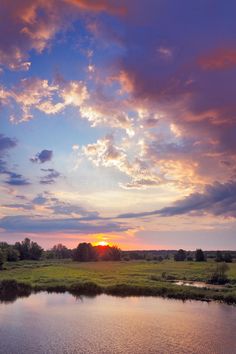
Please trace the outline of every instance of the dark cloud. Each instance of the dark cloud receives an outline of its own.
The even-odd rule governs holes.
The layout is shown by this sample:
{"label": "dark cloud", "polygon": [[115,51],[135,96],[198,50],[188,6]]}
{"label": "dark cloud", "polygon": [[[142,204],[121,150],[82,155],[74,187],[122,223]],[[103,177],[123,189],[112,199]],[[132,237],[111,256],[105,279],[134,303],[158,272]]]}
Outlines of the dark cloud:
{"label": "dark cloud", "polygon": [[30,159],[31,162],[36,163],[44,163],[51,160],[53,156],[53,152],[54,151],[45,149],[35,155],[35,157],[31,158]]}
{"label": "dark cloud", "polygon": [[47,203],[48,199],[41,194],[39,194],[39,195],[35,197],[32,201],[32,204],[37,205],[43,205]]}
{"label": "dark cloud", "polygon": [[[190,160],[199,164],[198,173],[214,178],[214,171],[219,174],[216,178],[222,181],[223,167],[219,163],[219,159],[231,158],[236,160],[236,105],[235,101],[236,83],[236,47],[235,40],[236,24],[234,18],[236,7],[235,1],[230,0],[226,3],[216,0],[213,9],[211,0],[193,2],[186,0],[180,2],[148,0],[145,4],[142,0],[132,0],[127,3],[127,15],[122,22],[124,28],[122,42],[125,49],[119,61],[118,69],[125,74],[133,95],[134,104],[147,107],[162,115],[167,124],[174,123],[180,131],[179,141],[188,137],[188,143],[184,142],[185,151],[180,151],[179,146],[168,145],[168,149],[161,151],[162,158],[168,160],[172,149],[173,159]],[[231,177],[229,170],[224,181]],[[207,171],[208,164],[212,167]],[[156,159],[160,158],[158,153]]]}
{"label": "dark cloud", "polygon": [[43,233],[52,232],[60,232],[77,233],[81,234],[85,233],[89,234],[115,232],[120,232],[128,230],[128,229],[124,224],[115,222],[101,223],[96,224],[92,223],[81,222],[80,219],[74,218],[53,219],[37,218],[26,216],[10,216],[0,219],[0,227],[9,232]]}
{"label": "dark cloud", "polygon": [[24,186],[29,185],[31,184],[28,179],[27,179],[20,174],[12,173],[13,172],[8,172],[9,177],[5,182],[6,184],[14,186]]}
{"label": "dark cloud", "polygon": [[31,202],[32,208],[36,205],[43,205],[46,209],[51,211],[53,214],[57,215],[61,215],[80,216],[80,220],[83,221],[96,220],[100,220],[104,219],[100,217],[98,212],[94,211],[91,211],[84,207],[80,205],[75,205],[68,202],[65,202],[60,200],[49,193],[45,192],[41,194],[38,194]]}
{"label": "dark cloud", "polygon": [[0,174],[7,175],[9,179],[5,180],[6,184],[14,186],[23,186],[28,185],[31,183],[27,179],[20,174],[17,173],[8,168],[7,162],[5,161],[6,155],[9,149],[13,148],[17,145],[16,140],[5,136],[1,134],[0,135]]}
{"label": "dark cloud", "polygon": [[183,215],[187,214],[200,215],[204,213],[213,214],[211,215],[220,216],[231,217],[236,218],[236,181],[231,181],[223,184],[216,182],[212,185],[207,185],[203,193],[195,193],[191,194],[185,198],[176,202],[173,206],[167,207],[161,209],[148,212],[138,213],[131,213],[121,214],[116,218],[136,218],[156,215],[159,216],[167,217],[178,215]]}
{"label": "dark cloud", "polygon": [[17,144],[16,140],[5,136],[2,134],[0,134],[0,155],[1,153],[1,152],[5,152],[7,150],[16,146]]}
{"label": "dark cloud", "polygon": [[22,204],[17,203],[13,204],[6,204],[2,206],[8,208],[13,209],[19,209],[28,210],[32,210],[32,205],[30,204]]}
{"label": "dark cloud", "polygon": [[56,183],[56,179],[62,175],[57,171],[53,169],[41,169],[41,171],[46,172],[50,172],[45,175],[45,176],[40,179],[40,183],[43,184],[52,184]]}

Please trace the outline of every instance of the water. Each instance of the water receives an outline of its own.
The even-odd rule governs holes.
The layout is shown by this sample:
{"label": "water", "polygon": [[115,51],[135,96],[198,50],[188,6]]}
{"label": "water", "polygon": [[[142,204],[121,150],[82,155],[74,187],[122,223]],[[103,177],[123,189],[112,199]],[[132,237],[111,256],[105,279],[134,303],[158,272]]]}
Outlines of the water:
{"label": "water", "polygon": [[77,353],[110,354],[114,353],[137,354],[155,353],[168,354],[176,353],[227,354],[236,353],[236,307],[223,304],[192,301],[183,302],[179,300],[173,300],[149,297],[135,297],[121,298],[102,295],[93,298],[83,297],[77,299],[68,293],[62,294],[37,293],[27,298],[19,298],[13,303],[0,303],[0,354],[54,353],[58,354]]}
{"label": "water", "polygon": [[190,286],[200,288],[217,289],[224,289],[225,287],[225,285],[221,285],[209,284],[205,282],[199,281],[186,281],[180,280],[175,282],[174,283],[174,284],[182,286]]}

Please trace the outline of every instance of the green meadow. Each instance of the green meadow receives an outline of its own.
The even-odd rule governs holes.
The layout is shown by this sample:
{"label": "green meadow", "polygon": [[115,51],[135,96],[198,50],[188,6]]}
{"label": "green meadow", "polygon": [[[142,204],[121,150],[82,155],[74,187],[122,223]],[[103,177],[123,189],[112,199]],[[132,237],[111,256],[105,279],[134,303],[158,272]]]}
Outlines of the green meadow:
{"label": "green meadow", "polygon": [[104,293],[123,296],[130,295],[149,295],[185,299],[214,300],[236,303],[236,263],[229,264],[229,269],[228,273],[229,283],[225,286],[218,289],[197,288],[192,286],[176,285],[175,281],[179,280],[196,281],[206,281],[211,270],[215,267],[216,263],[212,261],[204,262],[176,262],[169,260],[161,262],[148,261],[94,262],[74,262],[70,260],[51,260],[49,261],[23,261],[8,263],[4,264],[4,270],[0,271],[0,280],[1,284],[10,280],[28,286],[34,291],[46,290],[49,291],[67,291],[77,294],[94,294]]}

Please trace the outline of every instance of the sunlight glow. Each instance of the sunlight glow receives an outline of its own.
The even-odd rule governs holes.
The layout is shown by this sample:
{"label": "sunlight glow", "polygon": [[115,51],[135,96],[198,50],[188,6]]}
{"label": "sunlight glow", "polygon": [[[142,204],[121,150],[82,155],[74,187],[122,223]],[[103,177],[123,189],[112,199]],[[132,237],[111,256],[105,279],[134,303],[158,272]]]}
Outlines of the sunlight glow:
{"label": "sunlight glow", "polygon": [[108,242],[104,241],[99,241],[99,243],[98,241],[96,245],[101,246],[107,246],[110,244]]}

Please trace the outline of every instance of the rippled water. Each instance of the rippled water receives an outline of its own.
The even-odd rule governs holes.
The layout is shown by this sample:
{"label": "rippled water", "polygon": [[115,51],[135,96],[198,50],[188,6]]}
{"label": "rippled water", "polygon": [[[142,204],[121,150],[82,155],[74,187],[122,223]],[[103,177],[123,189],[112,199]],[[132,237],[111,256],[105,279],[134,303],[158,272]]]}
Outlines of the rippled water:
{"label": "rippled water", "polygon": [[84,297],[77,299],[69,294],[55,294],[39,293],[26,298],[22,298],[11,304],[0,304],[0,354],[12,353],[21,354],[53,353],[57,354],[74,353],[91,353],[96,354],[127,353],[141,354],[150,353],[177,353],[184,354],[199,353],[204,354],[211,353],[223,353],[227,354],[236,353],[236,307],[215,303],[208,303],[193,301],[184,303],[178,300],[169,300],[160,298],[138,297],[121,298],[102,295],[92,298]]}

